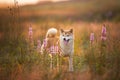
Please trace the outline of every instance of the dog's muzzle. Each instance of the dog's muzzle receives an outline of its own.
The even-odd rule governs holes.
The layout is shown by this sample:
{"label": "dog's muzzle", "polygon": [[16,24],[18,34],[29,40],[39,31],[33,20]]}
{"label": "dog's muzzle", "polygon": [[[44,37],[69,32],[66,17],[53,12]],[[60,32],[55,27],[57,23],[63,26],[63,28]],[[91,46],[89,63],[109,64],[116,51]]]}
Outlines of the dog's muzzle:
{"label": "dog's muzzle", "polygon": [[63,38],[64,44],[67,45],[70,40],[70,39]]}

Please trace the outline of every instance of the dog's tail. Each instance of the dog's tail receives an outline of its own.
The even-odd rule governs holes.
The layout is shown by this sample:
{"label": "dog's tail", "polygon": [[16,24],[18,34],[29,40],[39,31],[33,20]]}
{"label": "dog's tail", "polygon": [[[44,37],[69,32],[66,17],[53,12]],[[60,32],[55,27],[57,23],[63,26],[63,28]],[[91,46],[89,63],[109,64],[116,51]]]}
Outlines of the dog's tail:
{"label": "dog's tail", "polygon": [[51,28],[47,31],[46,38],[53,38],[57,36],[57,32],[58,32],[56,28]]}

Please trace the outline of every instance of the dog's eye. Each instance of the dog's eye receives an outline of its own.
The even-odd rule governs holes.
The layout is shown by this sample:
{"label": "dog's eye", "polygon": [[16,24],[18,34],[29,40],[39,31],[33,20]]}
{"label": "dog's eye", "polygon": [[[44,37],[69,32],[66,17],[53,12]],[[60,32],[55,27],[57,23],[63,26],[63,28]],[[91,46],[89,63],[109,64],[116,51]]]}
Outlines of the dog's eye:
{"label": "dog's eye", "polygon": [[65,34],[61,35],[64,36],[64,35]]}
{"label": "dog's eye", "polygon": [[69,36],[68,34],[67,36]]}

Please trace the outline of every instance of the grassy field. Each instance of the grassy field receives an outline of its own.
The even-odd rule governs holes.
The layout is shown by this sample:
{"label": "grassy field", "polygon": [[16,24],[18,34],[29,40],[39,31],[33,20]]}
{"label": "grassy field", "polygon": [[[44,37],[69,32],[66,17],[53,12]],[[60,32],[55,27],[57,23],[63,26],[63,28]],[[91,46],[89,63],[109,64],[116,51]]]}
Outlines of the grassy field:
{"label": "grassy field", "polygon": [[[120,1],[118,0],[93,0],[87,1],[76,1],[56,3],[50,3],[42,4],[40,3],[35,5],[17,6],[19,5],[10,6],[7,8],[0,8],[0,80],[27,80],[25,79],[34,80],[120,80],[120,69],[119,71],[120,63],[120,36],[119,38],[120,32],[120,14],[119,16],[120,10]],[[62,28],[67,29],[72,28],[74,29],[75,41],[74,65],[74,72],[68,72],[68,63],[67,59],[62,57],[61,60],[61,64],[59,73],[56,69],[56,55],[54,58],[54,62],[53,60],[55,66],[53,70],[54,71],[50,71],[50,59],[49,55],[46,54],[42,55],[41,54],[37,52],[36,48],[37,44],[37,40],[41,40],[41,43],[45,37],[47,30],[48,29],[52,27],[54,27],[58,29]],[[107,40],[103,41],[101,39],[101,30],[104,23],[106,25],[107,33]],[[32,26],[33,30],[33,43],[30,43],[28,37],[28,29],[30,25]],[[95,38],[94,42],[91,46],[90,39],[90,33],[94,32]]]}

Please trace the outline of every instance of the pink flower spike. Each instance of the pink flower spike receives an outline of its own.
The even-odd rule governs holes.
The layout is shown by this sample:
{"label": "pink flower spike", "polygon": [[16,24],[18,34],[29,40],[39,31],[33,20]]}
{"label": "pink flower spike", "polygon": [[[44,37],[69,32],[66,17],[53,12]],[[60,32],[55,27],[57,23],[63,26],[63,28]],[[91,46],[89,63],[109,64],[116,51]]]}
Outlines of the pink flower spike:
{"label": "pink flower spike", "polygon": [[43,41],[44,49],[47,45],[47,40],[45,38]]}
{"label": "pink flower spike", "polygon": [[90,41],[94,41],[94,33],[91,33],[90,36]]}
{"label": "pink flower spike", "polygon": [[56,54],[60,51],[59,50],[58,46],[53,46],[55,45],[51,46],[49,50],[50,54]]}
{"label": "pink flower spike", "polygon": [[106,27],[104,25],[102,28],[102,35],[106,35]]}
{"label": "pink flower spike", "polygon": [[103,25],[101,35],[101,40],[106,40],[107,39],[106,35],[107,31],[106,33],[106,29],[105,25]]}
{"label": "pink flower spike", "polygon": [[29,36],[32,36],[33,34],[32,27],[30,25],[29,30]]}
{"label": "pink flower spike", "polygon": [[53,54],[55,49],[54,50],[54,46],[51,46],[50,49],[50,54]]}
{"label": "pink flower spike", "polygon": [[37,51],[40,52],[41,48],[41,41],[39,39],[37,42]]}

